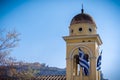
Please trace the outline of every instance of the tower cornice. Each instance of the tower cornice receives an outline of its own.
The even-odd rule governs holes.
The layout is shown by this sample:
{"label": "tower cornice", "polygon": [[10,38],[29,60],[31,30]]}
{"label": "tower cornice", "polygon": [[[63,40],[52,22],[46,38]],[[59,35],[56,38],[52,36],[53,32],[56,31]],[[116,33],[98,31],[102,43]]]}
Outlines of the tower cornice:
{"label": "tower cornice", "polygon": [[91,39],[95,40],[98,44],[99,45],[103,44],[102,43],[102,41],[99,35],[100,34],[95,34],[93,35],[82,35],[78,36],[80,35],[76,36],[64,36],[63,39],[67,42],[71,42],[71,40],[74,41],[72,40],[76,40],[79,39],[77,40],[82,39],[80,40],[87,39]]}

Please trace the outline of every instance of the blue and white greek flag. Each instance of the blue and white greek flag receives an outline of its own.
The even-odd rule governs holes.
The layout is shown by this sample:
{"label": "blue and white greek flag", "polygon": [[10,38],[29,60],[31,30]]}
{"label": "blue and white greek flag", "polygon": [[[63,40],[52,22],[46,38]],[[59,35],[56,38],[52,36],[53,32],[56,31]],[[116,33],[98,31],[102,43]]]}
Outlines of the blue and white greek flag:
{"label": "blue and white greek flag", "polygon": [[97,70],[99,71],[101,69],[101,65],[102,55],[102,50],[99,56],[98,55],[97,64]]}
{"label": "blue and white greek flag", "polygon": [[84,57],[84,53],[79,47],[79,64],[83,69],[83,71],[86,76],[89,75],[89,65],[87,61]]}

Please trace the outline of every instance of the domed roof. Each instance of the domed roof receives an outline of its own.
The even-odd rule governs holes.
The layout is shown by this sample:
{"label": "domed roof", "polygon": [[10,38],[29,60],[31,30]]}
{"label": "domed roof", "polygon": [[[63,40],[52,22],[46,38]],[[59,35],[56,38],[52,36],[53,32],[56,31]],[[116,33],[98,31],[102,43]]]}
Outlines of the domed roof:
{"label": "domed roof", "polygon": [[83,10],[82,13],[79,14],[73,17],[73,19],[71,21],[70,25],[81,23],[88,23],[95,24],[95,23],[91,16],[87,14],[83,13]]}

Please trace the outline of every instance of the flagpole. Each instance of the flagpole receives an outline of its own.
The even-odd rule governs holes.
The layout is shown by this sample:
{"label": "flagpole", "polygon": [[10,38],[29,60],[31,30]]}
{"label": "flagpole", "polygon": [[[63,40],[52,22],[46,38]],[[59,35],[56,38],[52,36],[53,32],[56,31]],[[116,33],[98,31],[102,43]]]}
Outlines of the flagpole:
{"label": "flagpole", "polygon": [[98,71],[98,80],[100,80],[100,71]]}
{"label": "flagpole", "polygon": [[80,67],[80,80],[83,80],[83,76],[82,71],[83,73],[82,67]]}

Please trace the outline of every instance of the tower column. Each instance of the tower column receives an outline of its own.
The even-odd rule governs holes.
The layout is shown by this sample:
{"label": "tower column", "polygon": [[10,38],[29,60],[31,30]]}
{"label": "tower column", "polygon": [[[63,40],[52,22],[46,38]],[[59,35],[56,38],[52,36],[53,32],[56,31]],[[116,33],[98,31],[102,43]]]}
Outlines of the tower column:
{"label": "tower column", "polygon": [[[82,7],[82,12],[79,14],[73,17],[73,19],[71,21],[69,28],[69,36],[65,36],[63,37],[66,42],[66,79],[69,80],[100,80],[100,76],[99,71],[96,70],[96,65],[99,49],[99,47],[102,43],[102,41],[99,35],[98,36],[96,29],[97,31],[96,25],[94,21],[91,16],[85,13],[84,12]],[[85,56],[86,54],[88,58],[87,61],[90,65],[89,70],[90,71],[89,75],[84,75],[83,72],[83,68],[78,66],[79,64],[79,55],[78,48],[80,48],[83,52]]]}

